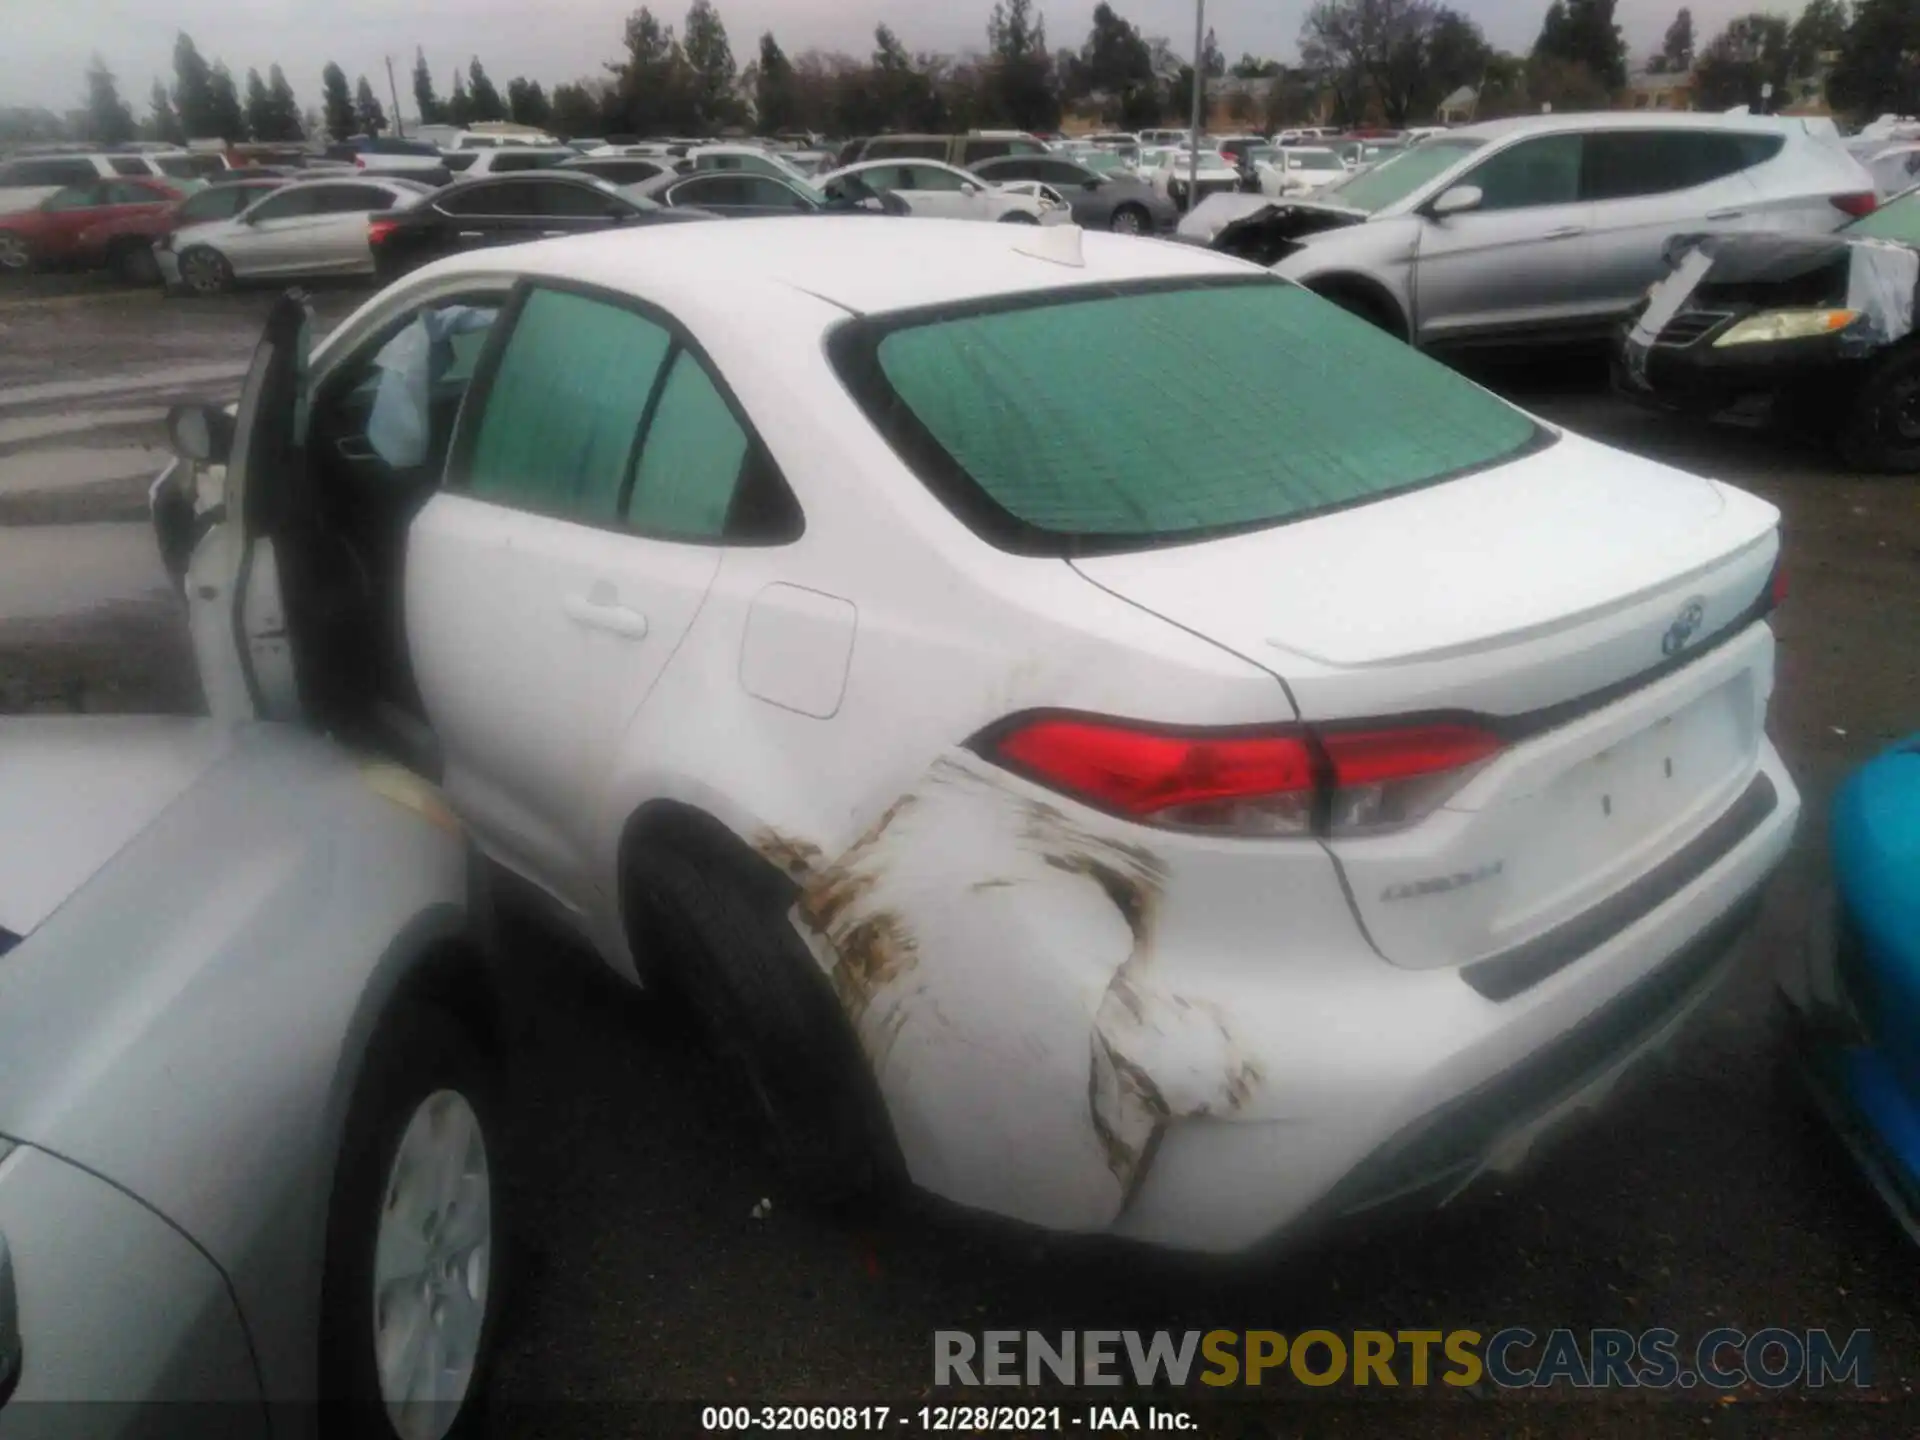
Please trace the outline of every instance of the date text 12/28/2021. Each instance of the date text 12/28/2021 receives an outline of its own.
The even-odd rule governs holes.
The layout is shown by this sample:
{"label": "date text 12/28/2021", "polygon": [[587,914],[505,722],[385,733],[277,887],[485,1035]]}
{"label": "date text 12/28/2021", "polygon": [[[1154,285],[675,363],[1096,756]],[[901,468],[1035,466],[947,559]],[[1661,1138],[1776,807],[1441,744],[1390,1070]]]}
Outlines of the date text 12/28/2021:
{"label": "date text 12/28/2021", "polygon": [[1095,1436],[1137,1431],[1192,1432],[1198,1427],[1188,1411],[1133,1405],[1029,1406],[960,1404],[907,1407],[880,1405],[792,1405],[703,1407],[700,1423],[704,1431],[740,1433],[850,1431],[926,1433],[999,1433],[1076,1432]]}

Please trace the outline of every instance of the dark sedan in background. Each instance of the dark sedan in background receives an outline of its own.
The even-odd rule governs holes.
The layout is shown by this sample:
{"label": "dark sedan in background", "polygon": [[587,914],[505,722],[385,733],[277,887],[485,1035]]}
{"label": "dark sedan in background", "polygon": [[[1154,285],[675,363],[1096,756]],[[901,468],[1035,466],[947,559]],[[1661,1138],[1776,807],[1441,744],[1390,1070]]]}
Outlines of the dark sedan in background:
{"label": "dark sedan in background", "polygon": [[1133,176],[1103,174],[1075,160],[1053,155],[1014,155],[979,161],[971,169],[982,179],[996,185],[1024,181],[1045,183],[1070,204],[1074,223],[1085,229],[1105,229],[1123,233],[1150,234],[1173,230],[1180,215],[1173,203],[1159,196],[1148,183]]}
{"label": "dark sedan in background", "polygon": [[1669,272],[1630,315],[1619,343],[1616,379],[1630,396],[1705,415],[1764,405],[1786,420],[1833,439],[1845,461],[1865,470],[1920,472],[1920,342],[1914,341],[1916,299],[1920,299],[1920,189],[1914,189],[1828,235],[1716,232],[1676,236],[1668,245]]}
{"label": "dark sedan in background", "polygon": [[898,215],[908,213],[905,202],[862,185],[863,194],[849,198],[832,198],[814,187],[768,175],[742,171],[711,171],[686,174],[669,173],[631,188],[630,192],[672,209],[697,208],[706,213],[738,218],[758,216],[833,213],[882,213]]}
{"label": "dark sedan in background", "polygon": [[368,238],[377,274],[384,282],[447,255],[482,247],[605,230],[618,226],[707,218],[704,213],[687,209],[675,211],[593,176],[547,170],[478,178],[449,185],[401,209],[379,213],[368,221]]}

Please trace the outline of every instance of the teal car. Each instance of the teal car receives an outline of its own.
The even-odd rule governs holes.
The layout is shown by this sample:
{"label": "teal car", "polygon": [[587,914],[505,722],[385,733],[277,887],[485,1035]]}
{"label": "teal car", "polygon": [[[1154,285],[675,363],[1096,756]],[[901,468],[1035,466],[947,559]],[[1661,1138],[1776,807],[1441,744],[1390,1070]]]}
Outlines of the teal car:
{"label": "teal car", "polygon": [[1908,1233],[1920,1241],[1920,734],[1898,743],[1849,776],[1835,800],[1830,832],[1834,901],[1818,915],[1805,955],[1782,976],[1782,991],[1799,1066],[1819,1106]]}

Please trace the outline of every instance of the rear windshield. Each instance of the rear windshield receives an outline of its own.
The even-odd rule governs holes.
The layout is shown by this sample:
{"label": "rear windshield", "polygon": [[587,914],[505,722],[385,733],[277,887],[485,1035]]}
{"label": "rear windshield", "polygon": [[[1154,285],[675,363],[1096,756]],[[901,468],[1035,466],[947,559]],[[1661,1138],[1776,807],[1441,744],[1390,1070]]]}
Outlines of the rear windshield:
{"label": "rear windshield", "polygon": [[852,323],[833,339],[834,363],[871,420],[946,504],[989,542],[1023,553],[1066,555],[1134,550],[1268,526],[1389,495],[1500,461],[1550,440],[1525,414],[1378,329],[1298,287],[1264,278],[1062,293],[1002,300],[961,313],[919,313]]}

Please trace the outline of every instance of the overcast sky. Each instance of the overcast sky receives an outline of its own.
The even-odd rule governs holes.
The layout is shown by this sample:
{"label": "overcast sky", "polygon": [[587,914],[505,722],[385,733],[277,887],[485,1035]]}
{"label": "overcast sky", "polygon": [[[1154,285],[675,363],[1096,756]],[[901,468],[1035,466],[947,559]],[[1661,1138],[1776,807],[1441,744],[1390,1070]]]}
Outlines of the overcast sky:
{"label": "overcast sky", "polygon": [[[618,53],[627,0],[300,0],[0,0],[0,105],[44,105],[60,111],[83,103],[85,65],[94,50],[103,55],[139,116],[154,77],[170,78],[174,31],[187,29],[208,59],[223,59],[242,84],[248,67],[282,63],[304,107],[319,103],[321,66],[336,59],[349,75],[384,79],[383,56],[392,56],[403,96],[415,46],[423,44],[443,96],[455,66],[477,53],[500,88],[516,73],[551,84],[595,72]],[[761,31],[772,29],[789,55],[813,47],[866,52],[876,23],[886,21],[914,51],[981,48],[990,0],[716,0],[740,64],[750,60]],[[1244,51],[1291,60],[1307,0],[1208,0],[1207,17],[1230,61]],[[1501,47],[1523,51],[1532,44],[1547,0],[1453,0]],[[1191,0],[1117,0],[1116,8],[1149,35],[1167,35],[1183,53],[1192,50]],[[1619,0],[1618,15],[1636,57],[1656,47],[1680,0]],[[1086,34],[1095,0],[1067,0],[1044,7],[1051,44],[1078,46]],[[1729,17],[1758,8],[1791,15],[1799,5],[1729,0],[1693,0],[1696,30],[1703,44]],[[678,27],[680,0],[662,0],[655,10]]]}

